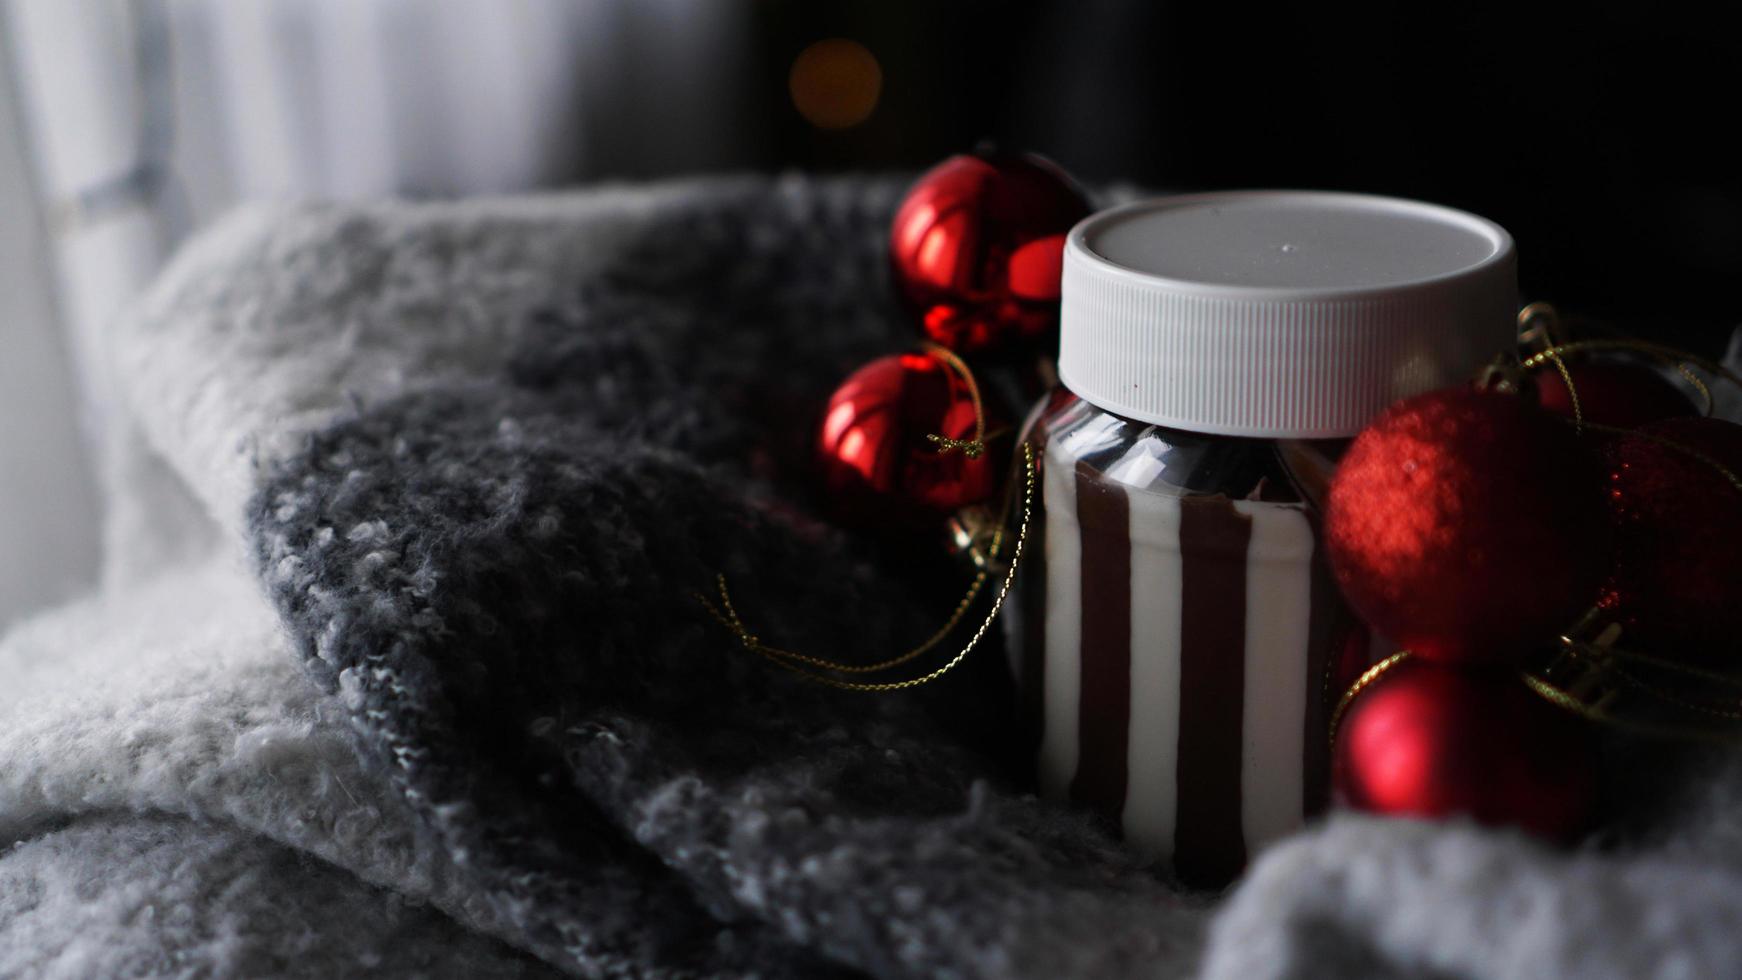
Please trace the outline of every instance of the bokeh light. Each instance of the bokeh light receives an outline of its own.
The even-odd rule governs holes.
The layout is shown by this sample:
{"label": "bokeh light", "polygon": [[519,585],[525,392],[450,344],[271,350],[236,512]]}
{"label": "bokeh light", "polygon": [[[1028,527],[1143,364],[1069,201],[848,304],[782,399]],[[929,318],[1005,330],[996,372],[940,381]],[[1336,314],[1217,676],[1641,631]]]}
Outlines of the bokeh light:
{"label": "bokeh light", "polygon": [[846,129],[864,122],[876,108],[882,88],[882,70],[875,56],[862,44],[845,38],[832,38],[815,42],[803,50],[794,61],[789,76],[789,88],[795,108],[811,125],[824,129]]}

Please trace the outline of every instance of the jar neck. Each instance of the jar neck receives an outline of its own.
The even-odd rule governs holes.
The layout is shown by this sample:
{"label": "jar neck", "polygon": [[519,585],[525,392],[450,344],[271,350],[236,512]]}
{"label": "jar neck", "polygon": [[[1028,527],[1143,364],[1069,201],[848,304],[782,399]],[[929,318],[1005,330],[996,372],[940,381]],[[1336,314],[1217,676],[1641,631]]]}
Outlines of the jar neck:
{"label": "jar neck", "polygon": [[1223,496],[1233,499],[1316,505],[1335,463],[1348,444],[1348,440],[1285,440],[1204,434],[1127,419],[1073,396],[1053,399],[1035,422],[1033,435],[1045,445],[1049,466],[1062,462],[1086,468],[1108,480],[1138,491],[1174,496]]}

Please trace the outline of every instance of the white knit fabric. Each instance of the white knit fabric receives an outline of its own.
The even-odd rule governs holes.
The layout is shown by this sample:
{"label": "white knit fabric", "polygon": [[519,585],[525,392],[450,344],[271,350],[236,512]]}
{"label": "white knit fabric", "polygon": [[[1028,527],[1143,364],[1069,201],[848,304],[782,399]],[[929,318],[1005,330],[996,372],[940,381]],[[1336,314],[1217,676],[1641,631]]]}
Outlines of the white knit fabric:
{"label": "white knit fabric", "polygon": [[427,906],[366,885],[345,871],[233,828],[180,818],[123,814],[95,816],[21,844],[0,860],[0,972],[7,976],[84,980],[91,978],[215,976],[313,978],[354,976],[423,977],[539,977],[552,975],[548,967],[468,931]]}
{"label": "white knit fabric", "polygon": [[[0,840],[21,842],[0,857],[0,975],[88,976],[157,973],[191,955],[220,972],[254,963],[281,964],[263,972],[318,976],[367,960],[377,943],[349,950],[313,943],[307,935],[344,922],[370,922],[420,935],[425,943],[458,939],[464,932],[433,911],[396,912],[401,904],[430,902],[480,927],[448,884],[445,854],[423,844],[396,796],[364,773],[346,739],[342,707],[313,688],[284,644],[275,620],[247,574],[226,555],[167,571],[146,585],[83,601],[27,622],[0,645]],[[210,946],[215,933],[231,934],[224,949]],[[374,933],[345,926],[342,933],[359,939]],[[465,939],[472,948],[491,950],[482,939]]]}

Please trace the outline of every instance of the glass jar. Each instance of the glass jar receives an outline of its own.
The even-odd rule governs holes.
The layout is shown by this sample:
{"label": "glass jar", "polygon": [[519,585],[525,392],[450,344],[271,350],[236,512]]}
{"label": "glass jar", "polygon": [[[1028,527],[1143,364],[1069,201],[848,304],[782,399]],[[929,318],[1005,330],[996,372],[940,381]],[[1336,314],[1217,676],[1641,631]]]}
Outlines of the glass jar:
{"label": "glass jar", "polygon": [[1032,412],[1023,434],[1037,450],[1039,503],[1007,633],[1044,796],[1093,807],[1190,885],[1217,887],[1236,877],[1256,849],[1295,830],[1325,803],[1329,789],[1329,716],[1347,678],[1370,662],[1371,640],[1340,602],[1321,551],[1317,509],[1345,442],[1387,403],[1464,378],[1512,342],[1516,289],[1510,237],[1491,222],[1431,205],[1345,194],[1261,192],[1161,199],[1102,212],[1073,229],[1066,246],[1059,389]]}

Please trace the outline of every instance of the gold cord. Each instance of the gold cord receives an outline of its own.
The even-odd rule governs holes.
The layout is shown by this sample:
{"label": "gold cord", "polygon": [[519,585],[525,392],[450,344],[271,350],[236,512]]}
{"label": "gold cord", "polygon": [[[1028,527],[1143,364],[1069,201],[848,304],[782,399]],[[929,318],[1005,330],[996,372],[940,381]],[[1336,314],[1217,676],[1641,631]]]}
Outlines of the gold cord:
{"label": "gold cord", "polygon": [[[887,682],[863,682],[844,680],[832,674],[860,675],[881,672],[903,665],[931,651],[958,628],[989,580],[991,568],[1003,549],[1013,497],[1014,482],[1007,484],[997,523],[988,546],[986,566],[979,571],[945,623],[921,644],[903,654],[871,664],[852,664],[808,655],[766,644],[746,626],[732,602],[724,574],[717,575],[718,605],[699,593],[694,596],[714,618],[737,637],[744,648],[811,681],[847,691],[884,692],[915,687],[935,680],[959,665],[978,644],[1006,602],[1025,544],[1032,511],[1035,465],[1032,447],[1025,442],[1021,447],[1024,475],[1023,511],[1015,546],[1003,582],[988,614],[963,649],[945,664],[919,677]],[[921,347],[958,375],[968,391],[974,414],[973,437],[960,440],[933,433],[926,438],[937,446],[940,454],[959,451],[968,459],[977,459],[986,452],[987,423],[981,394],[973,372],[961,358],[944,346],[926,342]]]}
{"label": "gold cord", "polygon": [[[1523,359],[1522,366],[1527,370],[1534,370],[1546,363],[1554,363],[1572,391],[1571,380],[1561,359],[1566,355],[1594,351],[1620,351],[1642,354],[1675,368],[1699,393],[1704,403],[1704,414],[1710,415],[1714,402],[1709,386],[1690,369],[1689,365],[1695,366],[1742,389],[1742,377],[1717,362],[1668,346],[1630,339],[1593,339],[1554,345]],[[1573,401],[1577,414],[1577,396],[1574,392]]]}
{"label": "gold cord", "polygon": [[[1552,347],[1542,353],[1552,361],[1552,362],[1567,389],[1575,430],[1582,431],[1584,427],[1584,421],[1581,402],[1573,378],[1558,349]],[[1533,359],[1526,359],[1524,366],[1529,370]]]}
{"label": "gold cord", "polygon": [[958,440],[938,434],[928,434],[927,440],[938,445],[940,454],[960,450],[968,459],[975,459],[984,454],[986,434],[985,414],[981,394],[973,372],[959,356],[944,346],[928,341],[922,344],[922,349],[944,363],[958,374],[968,390],[974,414],[975,426],[973,437],[967,440]]}
{"label": "gold cord", "polygon": [[[1601,671],[1604,677],[1612,677],[1664,703],[1729,721],[1742,721],[1742,711],[1732,710],[1684,697],[1640,676],[1627,665],[1631,664],[1651,669],[1684,681],[1711,682],[1729,686],[1733,692],[1742,681],[1742,677],[1712,671],[1618,648],[1601,641],[1586,643],[1564,635],[1560,640],[1564,651],[1574,659],[1590,663]],[[1742,700],[1733,695],[1720,701],[1742,707]],[[1574,695],[1561,691],[1559,695],[1589,708]],[[1540,689],[1552,686],[1539,678],[1533,686]]]}
{"label": "gold cord", "polygon": [[[965,595],[943,627],[916,648],[898,656],[870,665],[853,665],[797,653],[763,644],[758,636],[749,630],[732,604],[724,575],[716,577],[720,601],[718,605],[698,593],[695,597],[748,650],[808,680],[840,690],[875,693],[904,690],[935,681],[959,665],[975,649],[1001,611],[1011,589],[1024,550],[1032,512],[1036,468],[1032,445],[1026,442],[1020,447],[1023,460],[1024,487],[1021,519],[1010,561],[991,608],[965,646],[944,664],[923,675],[898,681],[864,682],[844,680],[810,668],[817,668],[838,673],[859,674],[881,671],[904,664],[931,650],[959,625],[990,575],[985,569],[979,572]],[[989,556],[995,559],[1003,545],[1004,530],[1002,521],[990,546]]]}
{"label": "gold cord", "polygon": [[1536,676],[1524,671],[1521,676],[1526,686],[1534,692],[1558,707],[1594,721],[1610,722],[1614,720],[1609,714],[1582,701],[1571,694]]}
{"label": "gold cord", "polygon": [[[1709,733],[1695,733],[1671,726],[1646,724],[1616,716],[1604,710],[1600,704],[1590,704],[1529,671],[1519,671],[1519,677],[1529,690],[1556,706],[1592,721],[1624,728],[1648,735],[1685,737],[1692,735],[1710,739],[1715,737]],[[1386,673],[1411,656],[1405,649],[1376,663],[1361,675],[1343,695],[1333,714],[1328,734],[1333,754],[1341,723],[1353,701]],[[1635,678],[1622,674],[1622,678],[1640,689],[1679,706],[1729,720],[1742,720],[1742,716],[1679,700],[1652,688]],[[1569,648],[1582,655],[1572,644]]]}
{"label": "gold cord", "polygon": [[1614,697],[1614,691],[1591,704],[1534,674],[1525,671],[1522,679],[1532,691],[1558,707],[1572,712],[1590,721],[1641,735],[1663,738],[1690,739],[1721,744],[1735,744],[1737,736],[1733,723],[1742,716],[1677,699],[1624,673],[1617,675],[1631,686],[1684,710],[1689,710],[1731,723],[1726,727],[1710,728],[1695,727],[1685,724],[1667,724],[1613,713],[1604,707]]}
{"label": "gold cord", "polygon": [[[1611,646],[1604,648],[1605,652],[1614,658],[1639,664],[1643,666],[1673,674],[1680,674],[1692,679],[1734,685],[1742,685],[1742,677],[1732,674],[1709,670]],[[1573,647],[1574,642],[1563,636],[1562,643]]]}
{"label": "gold cord", "polygon": [[1344,693],[1333,711],[1329,727],[1328,735],[1333,750],[1341,722],[1350,705],[1357,696],[1374,683],[1384,674],[1411,656],[1410,650],[1401,650],[1376,663],[1359,676]]}

